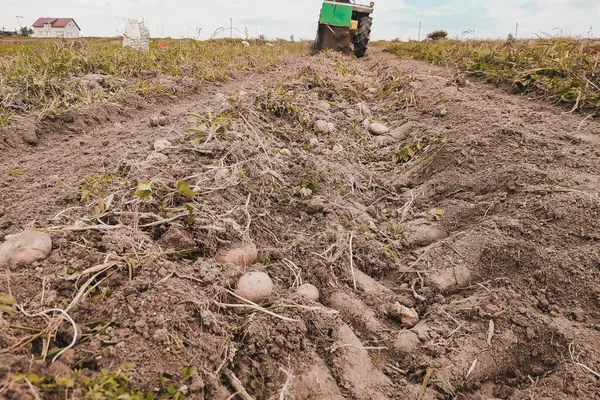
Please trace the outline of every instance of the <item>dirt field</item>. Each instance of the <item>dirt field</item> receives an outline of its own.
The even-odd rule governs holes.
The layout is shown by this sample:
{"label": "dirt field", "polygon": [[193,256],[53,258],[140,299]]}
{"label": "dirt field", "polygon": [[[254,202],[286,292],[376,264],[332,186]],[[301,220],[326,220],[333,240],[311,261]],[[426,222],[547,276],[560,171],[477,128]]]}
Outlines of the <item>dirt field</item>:
{"label": "dirt field", "polygon": [[[596,120],[478,82],[461,82],[453,71],[422,62],[401,60],[376,48],[363,61],[335,54],[295,58],[269,70],[220,85],[208,85],[194,98],[93,106],[51,125],[37,125],[25,117],[3,130],[0,150],[0,236],[17,233],[30,226],[49,231],[53,244],[49,257],[26,266],[6,263],[0,272],[0,292],[15,298],[14,312],[0,315],[0,397],[15,399],[54,398],[147,398],[148,392],[162,398],[225,399],[584,399],[600,398],[600,226],[600,127]],[[235,292],[236,282],[247,271],[267,272],[275,288],[260,305],[251,305]],[[369,133],[365,119],[385,125],[391,131],[381,136]],[[61,312],[37,313],[58,308],[66,311],[77,327],[77,344],[65,352],[76,331]],[[296,288],[309,282],[319,290],[317,302]],[[229,249],[239,250],[244,256],[227,263]]]}

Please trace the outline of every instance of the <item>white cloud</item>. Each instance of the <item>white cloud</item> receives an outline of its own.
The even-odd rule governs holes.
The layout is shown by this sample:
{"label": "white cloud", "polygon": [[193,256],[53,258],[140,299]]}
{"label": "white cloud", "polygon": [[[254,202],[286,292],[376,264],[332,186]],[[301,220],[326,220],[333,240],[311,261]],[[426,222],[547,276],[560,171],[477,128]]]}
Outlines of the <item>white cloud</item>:
{"label": "white cloud", "polygon": [[[230,17],[234,19],[234,26],[244,33],[246,25],[251,36],[263,34],[269,37],[288,37],[293,33],[296,37],[309,38],[314,37],[321,0],[255,0],[251,1],[233,0],[200,1],[196,0],[66,0],[21,0],[17,1],[3,0],[0,25],[10,29],[18,27],[15,15],[26,17],[20,22],[29,26],[40,16],[75,18],[85,35],[112,36],[118,34],[123,28],[122,17],[145,18],[153,36],[190,37],[200,27],[203,32],[202,37],[207,39],[217,28],[228,26]],[[423,34],[435,29],[446,29],[453,36],[468,30],[474,30],[477,37],[505,37],[508,32],[513,32],[516,22],[520,23],[520,36],[532,36],[539,32],[585,35],[592,26],[599,30],[600,3],[596,0],[505,0],[496,2],[476,0],[376,0],[374,38],[417,37],[419,20],[423,22]]]}

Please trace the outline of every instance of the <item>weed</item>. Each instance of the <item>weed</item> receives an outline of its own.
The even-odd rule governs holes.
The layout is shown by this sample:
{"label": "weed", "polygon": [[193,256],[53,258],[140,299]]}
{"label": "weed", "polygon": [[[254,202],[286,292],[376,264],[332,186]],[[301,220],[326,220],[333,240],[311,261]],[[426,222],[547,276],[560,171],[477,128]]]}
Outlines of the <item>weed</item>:
{"label": "weed", "polygon": [[8,125],[9,120],[11,119],[14,114],[15,113],[11,111],[4,108],[0,107],[0,128],[4,127],[4,126]]}
{"label": "weed", "polygon": [[2,294],[0,294],[0,313],[13,313],[15,310],[16,299],[13,297],[8,295]]}
{"label": "weed", "polygon": [[122,174],[111,172],[105,172],[98,175],[94,175],[86,177],[80,182],[79,187],[81,192],[80,201],[87,204],[99,197],[106,195],[109,188],[115,183],[124,182]]}
{"label": "weed", "polygon": [[18,177],[23,175],[24,174],[24,170],[20,169],[14,169],[16,170],[11,170],[9,171],[9,175],[13,177]]}

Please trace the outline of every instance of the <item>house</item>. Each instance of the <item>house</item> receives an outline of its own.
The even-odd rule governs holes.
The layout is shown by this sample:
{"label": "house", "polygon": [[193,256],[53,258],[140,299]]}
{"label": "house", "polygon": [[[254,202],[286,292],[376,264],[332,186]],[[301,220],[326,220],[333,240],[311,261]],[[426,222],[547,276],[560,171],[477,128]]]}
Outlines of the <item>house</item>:
{"label": "house", "polygon": [[43,38],[72,38],[79,37],[81,30],[73,18],[55,18],[43,17],[45,18],[40,18],[32,25],[34,32],[32,37]]}

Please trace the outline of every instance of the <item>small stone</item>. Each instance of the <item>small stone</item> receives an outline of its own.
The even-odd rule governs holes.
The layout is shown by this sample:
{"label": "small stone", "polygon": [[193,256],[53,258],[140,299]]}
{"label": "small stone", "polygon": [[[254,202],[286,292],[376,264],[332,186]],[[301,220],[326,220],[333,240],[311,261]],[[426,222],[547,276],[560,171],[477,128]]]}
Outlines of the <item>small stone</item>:
{"label": "small stone", "polygon": [[134,326],[136,331],[141,334],[142,333],[144,333],[147,328],[147,324],[145,320],[139,320],[135,322]]}
{"label": "small stone", "polygon": [[190,390],[188,386],[184,384],[185,385],[180,386],[180,388],[178,389],[178,393],[179,392],[186,396],[188,395]]}
{"label": "small stone", "polygon": [[402,353],[409,354],[415,352],[419,347],[421,342],[417,334],[411,331],[403,331],[399,332],[393,345],[394,349]]}
{"label": "small stone", "polygon": [[442,117],[447,115],[448,113],[449,112],[445,109],[441,109],[443,110],[440,110],[439,115],[442,116]]}
{"label": "small stone", "polygon": [[371,115],[371,111],[368,105],[364,103],[358,103],[357,107],[360,112],[364,115],[369,116]]}
{"label": "small stone", "polygon": [[331,109],[331,105],[327,101],[323,100],[318,103],[318,104],[321,109],[325,111],[329,111]]}
{"label": "small stone", "polygon": [[150,154],[149,154],[146,159],[147,162],[154,165],[166,164],[168,161],[168,157],[164,154],[155,152]]}
{"label": "small stone", "polygon": [[287,157],[291,157],[292,155],[291,151],[289,149],[285,148],[284,148],[279,151],[280,154],[285,156]]}
{"label": "small stone", "polygon": [[319,146],[319,140],[316,138],[311,138],[309,142],[309,146],[312,148],[320,147]]}
{"label": "small stone", "polygon": [[226,96],[222,93],[217,93],[215,96],[215,101],[219,103],[227,103],[227,100]]}
{"label": "small stone", "polygon": [[164,139],[160,139],[154,142],[154,148],[156,152],[160,152],[166,149],[171,147],[171,143],[168,140]]}
{"label": "small stone", "polygon": [[527,327],[526,330],[526,336],[529,341],[534,340],[536,337],[535,331],[533,328],[529,327]]}
{"label": "small stone", "polygon": [[318,288],[311,284],[307,283],[302,285],[296,290],[298,294],[306,298],[315,302],[319,301],[319,292]]}
{"label": "small stone", "polygon": [[332,154],[336,154],[342,152],[344,150],[343,146],[339,145],[334,145],[332,149]]}
{"label": "small stone", "polygon": [[368,128],[369,132],[370,132],[375,135],[384,135],[390,132],[390,129],[384,125],[380,123],[371,123]]}
{"label": "small stone", "polygon": [[253,264],[256,260],[258,255],[256,245],[253,243],[246,243],[219,253],[216,257],[216,261],[224,263],[231,263],[235,265],[242,266],[249,266]]}
{"label": "small stone", "polygon": [[388,313],[391,318],[397,320],[402,323],[402,325],[408,328],[414,327],[419,321],[419,316],[417,312],[413,308],[409,308],[399,303],[394,303],[389,309]]}
{"label": "small stone", "polygon": [[269,297],[273,290],[274,286],[272,281],[268,274],[256,271],[247,273],[241,276],[236,285],[236,293],[245,299],[256,303],[260,303]]}
{"label": "small stone", "polygon": [[9,266],[17,264],[29,265],[42,260],[48,257],[52,249],[52,240],[49,234],[32,230],[27,230],[20,233],[6,236],[6,241],[0,245],[0,266]]}

